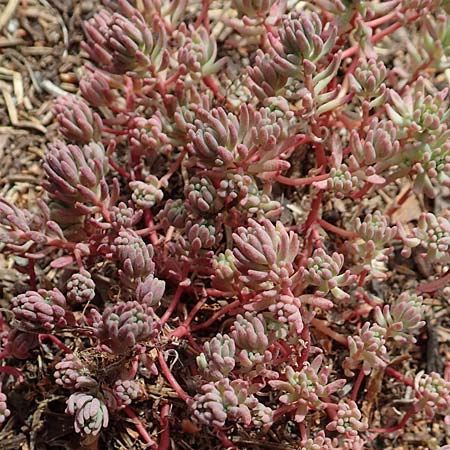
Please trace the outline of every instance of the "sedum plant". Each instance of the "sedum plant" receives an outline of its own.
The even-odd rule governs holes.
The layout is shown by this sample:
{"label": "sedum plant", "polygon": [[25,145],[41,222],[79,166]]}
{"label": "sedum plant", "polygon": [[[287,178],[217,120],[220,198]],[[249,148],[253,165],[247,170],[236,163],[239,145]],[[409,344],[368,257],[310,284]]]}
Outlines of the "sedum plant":
{"label": "sedum plant", "polygon": [[[1,325],[1,365],[0,424],[15,415],[7,400],[17,387],[8,377],[22,377],[23,360],[48,358],[56,398],[62,398],[80,444],[101,449],[120,426],[136,426],[136,448],[168,449],[188,436],[189,446],[199,445],[207,435],[209,447],[237,448],[249,437],[267,447],[285,444],[304,450],[369,449],[394,432],[396,440],[416,417],[415,427],[449,421],[449,373],[423,372],[421,363],[411,358],[437,303],[448,298],[450,229],[448,209],[442,208],[450,186],[449,119],[448,89],[441,85],[448,67],[448,6],[446,2],[398,0],[382,2],[251,0],[220,2],[173,0],[104,0],[101,8],[84,23],[83,64],[79,72],[79,93],[56,97],[52,111],[62,137],[48,144],[41,161],[46,180],[35,207],[27,208],[10,198],[0,197],[0,250],[10,265],[26,275],[26,285],[6,294]],[[375,378],[383,395],[390,386],[388,376],[406,385],[409,408],[397,424],[386,423],[383,415],[370,413]],[[418,272],[421,262],[429,268],[420,283],[404,283],[405,270]],[[386,409],[405,403],[400,388],[388,394],[397,397]],[[419,214],[410,213],[407,201],[419,206]]]}

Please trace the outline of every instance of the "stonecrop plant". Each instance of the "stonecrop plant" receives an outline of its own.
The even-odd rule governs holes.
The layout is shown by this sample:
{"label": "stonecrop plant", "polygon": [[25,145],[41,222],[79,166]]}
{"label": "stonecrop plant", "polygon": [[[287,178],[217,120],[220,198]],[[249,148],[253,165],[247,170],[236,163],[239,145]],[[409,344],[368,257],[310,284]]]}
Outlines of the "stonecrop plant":
{"label": "stonecrop plant", "polygon": [[[450,79],[450,3],[438,0],[342,1],[238,0],[104,0],[104,5],[85,22],[78,93],[55,97],[53,111],[61,139],[49,142],[42,159],[44,195],[28,210],[0,197],[0,249],[12,265],[28,275],[26,288],[13,293],[3,314],[0,424],[12,419],[8,399],[22,379],[23,359],[52,357],[47,376],[83,445],[95,449],[124,424],[137,427],[135,447],[164,450],[177,447],[181,439],[195,446],[207,439],[211,448],[272,448],[270,443],[301,450],[352,450],[387,448],[386,438],[400,438],[410,425],[450,422],[450,360],[432,372],[417,356],[418,343],[427,340],[426,326],[437,305],[446,306],[450,287],[450,213],[445,207],[450,191],[450,109],[447,85]],[[447,444],[444,434],[436,436],[430,450]],[[377,411],[377,397],[388,403]],[[419,261],[429,268],[421,276]],[[405,272],[418,276],[406,282]]]}

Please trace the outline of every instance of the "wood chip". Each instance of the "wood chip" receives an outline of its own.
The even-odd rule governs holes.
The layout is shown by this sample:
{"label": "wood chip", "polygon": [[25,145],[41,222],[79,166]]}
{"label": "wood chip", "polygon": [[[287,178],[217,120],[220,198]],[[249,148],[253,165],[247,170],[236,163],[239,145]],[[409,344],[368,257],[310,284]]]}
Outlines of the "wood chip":
{"label": "wood chip", "polygon": [[0,15],[0,30],[2,30],[4,26],[8,23],[14,14],[20,2],[20,0],[9,0],[9,1],[2,13]]}

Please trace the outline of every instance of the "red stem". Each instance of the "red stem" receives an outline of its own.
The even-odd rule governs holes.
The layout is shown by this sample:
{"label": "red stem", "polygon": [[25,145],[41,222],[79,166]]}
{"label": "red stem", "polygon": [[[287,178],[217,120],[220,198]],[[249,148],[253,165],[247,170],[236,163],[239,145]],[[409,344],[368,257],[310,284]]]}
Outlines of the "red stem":
{"label": "red stem", "polygon": [[317,222],[320,226],[326,230],[343,237],[347,239],[353,239],[357,237],[357,234],[354,232],[348,231],[331,224],[328,222],[320,218],[317,218]]}
{"label": "red stem", "polygon": [[181,338],[190,332],[190,324],[195,317],[197,313],[201,308],[207,300],[207,297],[204,298],[198,302],[190,312],[187,318],[183,324],[182,324],[169,334],[168,338]]}
{"label": "red stem", "polygon": [[368,276],[368,271],[369,270],[365,269],[359,274],[358,286],[361,287],[364,285],[366,278],[367,274]]}
{"label": "red stem", "polygon": [[118,172],[122,177],[129,180],[133,178],[132,177],[131,174],[121,167],[110,157],[109,156],[108,161],[112,168]]}
{"label": "red stem", "polygon": [[17,378],[18,378],[19,382],[24,382],[24,377],[19,369],[9,366],[1,366],[0,369],[0,373],[5,373],[13,376]]}
{"label": "red stem", "polygon": [[31,290],[36,291],[37,289],[37,281],[35,269],[35,264],[33,260],[29,258],[28,263],[28,272],[30,280],[30,286]]}
{"label": "red stem", "polygon": [[158,352],[158,360],[160,364],[161,370],[164,375],[171,386],[182,400],[186,402],[190,398],[188,394],[184,391],[174,377],[169,368],[164,358],[163,352],[160,349]]}
{"label": "red stem", "polygon": [[351,396],[351,400],[356,401],[357,396],[360,388],[365,376],[363,369],[361,368],[359,372],[358,376],[353,387],[352,393]]}
{"label": "red stem", "polygon": [[38,337],[40,342],[46,339],[48,339],[49,340],[66,353],[72,353],[72,350],[68,347],[55,336],[51,334],[39,334]]}
{"label": "red stem", "polygon": [[[159,322],[160,330],[170,317],[175,310],[178,304],[180,299],[186,288],[185,284],[180,283],[178,286],[174,296],[168,308],[164,314],[161,318]],[[181,280],[185,280],[187,276],[189,270],[189,266],[185,263],[184,263],[181,270]]]}
{"label": "red stem", "polygon": [[200,14],[197,19],[194,25],[195,29],[199,28],[199,27],[203,22],[203,24],[208,32],[209,30],[209,18],[208,14],[209,8],[209,0],[202,0],[202,8]]}
{"label": "red stem", "polygon": [[395,378],[403,382],[407,385],[411,387],[414,387],[414,381],[389,366],[385,367],[385,372]]}
{"label": "red stem", "polygon": [[219,88],[217,84],[211,75],[207,75],[202,78],[202,79],[205,84],[213,93],[216,98],[221,102],[225,100],[224,96],[220,93]]}
{"label": "red stem", "polygon": [[434,292],[444,287],[449,283],[450,279],[450,269],[448,269],[441,277],[435,280],[429,281],[424,282],[418,285],[417,290],[420,293],[427,293]]}
{"label": "red stem", "polygon": [[210,317],[207,321],[192,328],[192,331],[196,331],[207,328],[213,323],[221,317],[227,313],[240,305],[240,300],[235,300],[235,301],[222,308],[222,309],[218,311]]}
{"label": "red stem", "polygon": [[303,226],[303,231],[306,233],[312,225],[316,222],[318,218],[318,214],[322,203],[323,191],[319,191],[314,198],[311,203],[311,209],[304,225]]}
{"label": "red stem", "polygon": [[413,416],[417,411],[416,412],[416,407],[413,405],[405,414],[401,420],[397,425],[391,427],[385,428],[375,428],[370,430],[377,433],[391,433],[399,430],[403,428],[406,424],[411,416]]}
{"label": "red stem", "polygon": [[174,296],[168,308],[164,314],[161,318],[159,322],[159,325],[161,329],[170,317],[176,308],[183,293],[185,289],[184,285],[179,284]]}
{"label": "red stem", "polygon": [[[395,31],[410,22],[420,17],[420,13],[416,13],[409,18],[405,24],[401,23],[402,22],[397,22],[387,27],[371,37],[370,41],[373,45],[389,34],[393,33]],[[359,49],[359,44],[355,44],[355,45],[342,52],[341,56],[342,60],[357,53]]]}
{"label": "red stem", "polygon": [[238,449],[228,438],[223,431],[219,431],[218,430],[217,435],[221,442],[225,450],[238,450]]}
{"label": "red stem", "polygon": [[301,339],[305,342],[305,346],[301,353],[299,360],[297,362],[299,367],[303,367],[303,365],[307,360],[310,353],[311,343],[309,328],[310,327],[306,324],[305,324],[301,334]]}
{"label": "red stem", "polygon": [[354,199],[359,199],[365,196],[365,195],[369,190],[372,186],[372,184],[368,182],[366,182],[362,188],[357,192],[351,195],[351,198]]}
{"label": "red stem", "polygon": [[124,411],[127,415],[133,422],[137,430],[143,439],[145,443],[150,445],[150,448],[154,449],[158,448],[156,443],[150,436],[139,418],[134,411],[130,406],[125,406]]}
{"label": "red stem", "polygon": [[157,450],[168,450],[170,445],[170,425],[168,417],[170,410],[170,404],[166,404],[162,406],[160,413],[161,436],[159,445]]}
{"label": "red stem", "polygon": [[144,220],[146,227],[146,229],[151,230],[149,233],[150,241],[152,245],[156,245],[158,242],[158,236],[156,232],[157,227],[154,224],[153,215],[151,210],[147,208],[144,212]]}
{"label": "red stem", "polygon": [[300,178],[294,179],[280,175],[276,176],[274,180],[280,183],[291,186],[302,186],[312,184],[312,183],[325,180],[329,178],[329,174],[324,174],[320,175],[306,178]]}
{"label": "red stem", "polygon": [[164,186],[168,181],[173,174],[178,170],[187,152],[187,149],[183,149],[180,154],[176,160],[169,169],[167,173],[160,179],[159,183],[159,187],[164,187]]}
{"label": "red stem", "polygon": [[296,403],[292,404],[285,405],[276,409],[273,414],[273,421],[275,422],[280,416],[285,415],[291,412],[296,409],[298,407]]}
{"label": "red stem", "polygon": [[327,323],[324,321],[314,318],[311,323],[314,327],[316,329],[323,334],[324,334],[332,338],[332,339],[346,347],[348,347],[348,342],[346,337],[334,331],[329,328]]}
{"label": "red stem", "polygon": [[365,26],[367,26],[373,28],[377,27],[387,22],[392,19],[393,19],[398,15],[398,11],[392,11],[386,15],[378,18],[371,21],[365,22]]}

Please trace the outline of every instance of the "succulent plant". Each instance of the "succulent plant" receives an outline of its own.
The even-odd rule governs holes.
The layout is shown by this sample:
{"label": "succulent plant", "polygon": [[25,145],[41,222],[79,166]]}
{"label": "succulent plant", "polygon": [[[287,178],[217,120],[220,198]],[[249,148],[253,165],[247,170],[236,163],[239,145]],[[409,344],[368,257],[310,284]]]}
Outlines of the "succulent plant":
{"label": "succulent plant", "polygon": [[415,382],[416,395],[418,399],[417,409],[423,410],[428,418],[433,418],[437,411],[437,413],[445,415],[445,421],[446,423],[450,421],[450,383],[437,373],[433,372],[427,374],[422,371],[416,375]]}
{"label": "succulent plant", "polygon": [[415,338],[411,335],[419,330],[425,325],[425,321],[421,319],[424,317],[423,297],[415,295],[411,295],[405,292],[398,297],[392,305],[385,305],[382,310],[378,305],[375,309],[375,318],[378,325],[386,330],[385,338],[392,338],[400,343],[415,343]]}
{"label": "succulent plant", "polygon": [[[391,432],[409,427],[408,420],[422,412],[425,420],[410,427],[416,431],[441,417],[450,424],[449,370],[425,374],[414,357],[403,364],[427,318],[448,303],[450,216],[444,202],[450,182],[450,139],[448,90],[444,85],[450,54],[449,4],[435,0],[348,1],[233,0],[229,2],[173,0],[106,0],[84,23],[85,39],[81,56],[90,60],[70,75],[79,79],[79,94],[73,89],[53,102],[53,115],[63,139],[48,145],[42,156],[43,189],[8,175],[0,187],[0,241],[3,307],[0,322],[1,364],[0,423],[10,415],[2,388],[12,404],[22,379],[33,388],[37,376],[54,366],[54,403],[65,397],[82,446],[96,447],[111,415],[120,429],[125,413],[147,447],[166,449],[175,441],[171,414],[181,413],[181,425],[194,447],[208,432],[211,447],[232,448],[240,426],[269,446],[274,439],[304,450],[363,450],[382,432],[389,447]],[[383,372],[377,385],[387,413],[386,379],[390,376],[407,385],[410,407],[396,425],[378,429],[378,414],[369,414],[360,393],[366,376],[376,377]],[[4,92],[12,127],[42,127],[24,120],[35,100],[21,102],[13,57],[5,59],[17,99]],[[156,376],[158,386],[169,395],[152,405],[153,413],[141,415]],[[397,293],[399,276],[417,267],[417,281]],[[32,363],[15,367],[12,360],[37,358],[40,371],[31,373]],[[293,420],[298,422],[298,433],[278,434]],[[22,148],[20,133],[6,144]],[[8,431],[15,432],[22,421],[10,420]],[[398,258],[412,256],[406,268]],[[48,383],[38,384],[45,395]],[[24,175],[34,175],[34,165]],[[366,386],[370,395],[373,379]]]}
{"label": "succulent plant", "polygon": [[245,382],[241,380],[235,380],[231,381],[227,378],[223,378],[215,382],[210,382],[201,386],[201,393],[196,395],[189,404],[192,411],[194,420],[203,425],[219,427],[223,427],[228,419],[237,420],[247,425],[251,423],[251,413],[247,404],[253,400],[248,395],[248,389]]}
{"label": "succulent plant", "polygon": [[37,334],[30,332],[25,332],[15,328],[12,328],[8,334],[8,338],[7,342],[5,346],[5,350],[12,356],[18,359],[26,359],[30,357],[30,351],[36,348],[39,344],[39,340]]}
{"label": "succulent plant", "polygon": [[57,383],[67,389],[88,389],[96,386],[97,384],[96,380],[91,375],[89,369],[75,354],[68,354],[59,362],[55,366],[54,376]]}
{"label": "succulent plant", "polygon": [[347,376],[354,376],[353,370],[360,367],[367,376],[373,369],[385,367],[387,364],[387,350],[385,345],[385,341],[386,330],[378,325],[365,322],[357,336],[348,336],[349,352],[349,356],[344,360],[343,367]]}
{"label": "succulent plant", "polygon": [[136,300],[140,303],[144,303],[152,307],[158,306],[162,297],[163,297],[165,289],[165,282],[157,278],[152,275],[148,275],[144,280],[139,282],[136,289]]}
{"label": "succulent plant", "polygon": [[152,260],[153,254],[153,247],[150,245],[146,245],[141,237],[131,230],[124,230],[119,232],[118,237],[114,240],[114,244],[112,248],[115,252],[122,266],[121,276],[127,280],[128,284],[142,280],[146,278],[154,272],[154,264]]}
{"label": "succulent plant", "polygon": [[57,288],[50,290],[39,289],[38,291],[28,291],[13,298],[12,301],[14,317],[27,331],[45,330],[49,331],[66,326],[73,322],[73,317],[66,309],[66,300],[64,296]]}
{"label": "succulent plant", "polygon": [[449,260],[450,230],[450,215],[446,209],[440,215],[436,216],[431,213],[425,213],[420,215],[418,226],[412,230],[412,234],[408,235],[401,229],[402,238],[405,245],[402,254],[406,257],[411,256],[411,249],[419,246],[423,247],[426,251],[425,255],[429,258],[430,262],[445,262]]}
{"label": "succulent plant", "polygon": [[79,303],[87,303],[92,300],[95,296],[95,284],[91,277],[90,273],[83,269],[78,273],[74,273],[71,277],[67,283],[67,298],[71,301]]}
{"label": "succulent plant", "polygon": [[235,245],[233,252],[235,259],[234,263],[237,270],[240,274],[239,279],[244,285],[262,291],[270,291],[291,284],[290,278],[295,274],[293,263],[298,254],[299,248],[298,236],[294,233],[288,233],[284,226],[279,222],[275,225],[268,220],[263,220],[261,224],[249,218],[249,227],[239,227],[233,237]]}
{"label": "succulent plant", "polygon": [[107,198],[109,193],[104,177],[108,169],[105,151],[102,143],[91,143],[81,148],[75,145],[66,145],[61,141],[57,141],[49,146],[44,158],[43,167],[49,180],[43,185],[54,199],[70,207],[75,207],[79,213],[86,214],[87,210],[79,205],[94,206],[100,206]]}
{"label": "succulent plant", "polygon": [[153,310],[145,303],[141,304],[135,301],[121,302],[113,306],[105,308],[102,316],[96,315],[94,325],[95,333],[98,338],[106,343],[114,353],[120,354],[129,352],[137,343],[145,341],[152,336],[154,329]]}
{"label": "succulent plant", "polygon": [[277,380],[269,381],[270,386],[275,389],[287,393],[280,396],[280,401],[285,404],[293,404],[297,405],[295,416],[296,422],[303,422],[310,408],[321,410],[324,406],[323,398],[328,398],[331,394],[345,386],[346,380],[344,379],[337,380],[331,383],[327,383],[329,374],[329,368],[321,368],[323,358],[320,354],[311,363],[304,366],[301,371],[297,372],[291,366],[287,366],[285,375],[286,381]]}
{"label": "succulent plant", "polygon": [[73,415],[75,419],[74,423],[76,432],[86,435],[96,435],[104,428],[108,426],[109,416],[106,406],[102,400],[91,395],[79,392],[71,395],[67,402],[66,412],[71,415]]}
{"label": "succulent plant", "polygon": [[7,405],[7,399],[6,395],[2,392],[0,392],[0,423],[3,423],[10,416],[11,412],[8,408]]}
{"label": "succulent plant", "polygon": [[132,181],[129,185],[133,192],[131,197],[133,201],[137,207],[143,209],[150,208],[161,201],[163,197],[163,193],[159,186],[159,181],[156,177],[151,175],[148,178],[147,182],[137,181]]}
{"label": "succulent plant", "polygon": [[335,251],[331,256],[327,255],[323,249],[320,248],[315,250],[312,256],[307,262],[307,267],[304,271],[304,277],[306,282],[311,285],[317,286],[319,295],[325,295],[329,292],[337,299],[344,300],[349,298],[349,295],[342,290],[341,287],[347,286],[354,282],[356,278],[349,270],[340,275],[344,262],[344,256]]}
{"label": "succulent plant", "polygon": [[87,42],[83,44],[83,48],[99,66],[112,73],[124,73],[130,71],[143,72],[153,70],[158,71],[166,64],[167,52],[165,48],[167,37],[164,29],[158,20],[154,20],[152,32],[138,10],[133,10],[131,15],[127,17],[117,13],[110,13],[105,8],[84,24],[84,30],[87,37]]}
{"label": "succulent plant", "polygon": [[327,425],[327,430],[336,431],[339,433],[356,437],[359,432],[366,431],[368,427],[366,419],[362,417],[362,414],[355,402],[351,400],[347,402],[340,402],[339,407],[336,412],[338,417]]}
{"label": "succulent plant", "polygon": [[315,13],[308,14],[304,13],[296,17],[289,18],[284,20],[279,32],[279,42],[274,36],[268,35],[273,49],[273,57],[278,71],[288,76],[298,76],[302,73],[303,63],[307,61],[312,64],[316,64],[329,53],[333,47],[335,42],[337,29],[330,23],[323,29],[320,17]]}
{"label": "succulent plant", "polygon": [[235,365],[235,342],[230,336],[218,334],[212,339],[204,344],[203,351],[197,358],[197,365],[204,374],[205,378],[215,381],[225,378],[233,369]]}
{"label": "succulent plant", "polygon": [[236,356],[241,366],[247,370],[260,367],[264,367],[266,363],[270,362],[273,356],[269,349],[272,340],[269,335],[269,331],[265,320],[263,314],[254,315],[247,311],[244,316],[238,314],[232,328],[230,335],[238,348],[236,351]]}
{"label": "succulent plant", "polygon": [[133,400],[137,399],[141,391],[140,385],[136,382],[132,380],[117,380],[114,385],[114,394],[120,405],[123,406],[129,405]]}
{"label": "succulent plant", "polygon": [[87,144],[91,141],[97,141],[101,135],[102,121],[98,113],[93,112],[87,103],[78,97],[71,95],[66,95],[57,98],[52,109],[60,125],[60,131],[69,140],[82,143]]}

